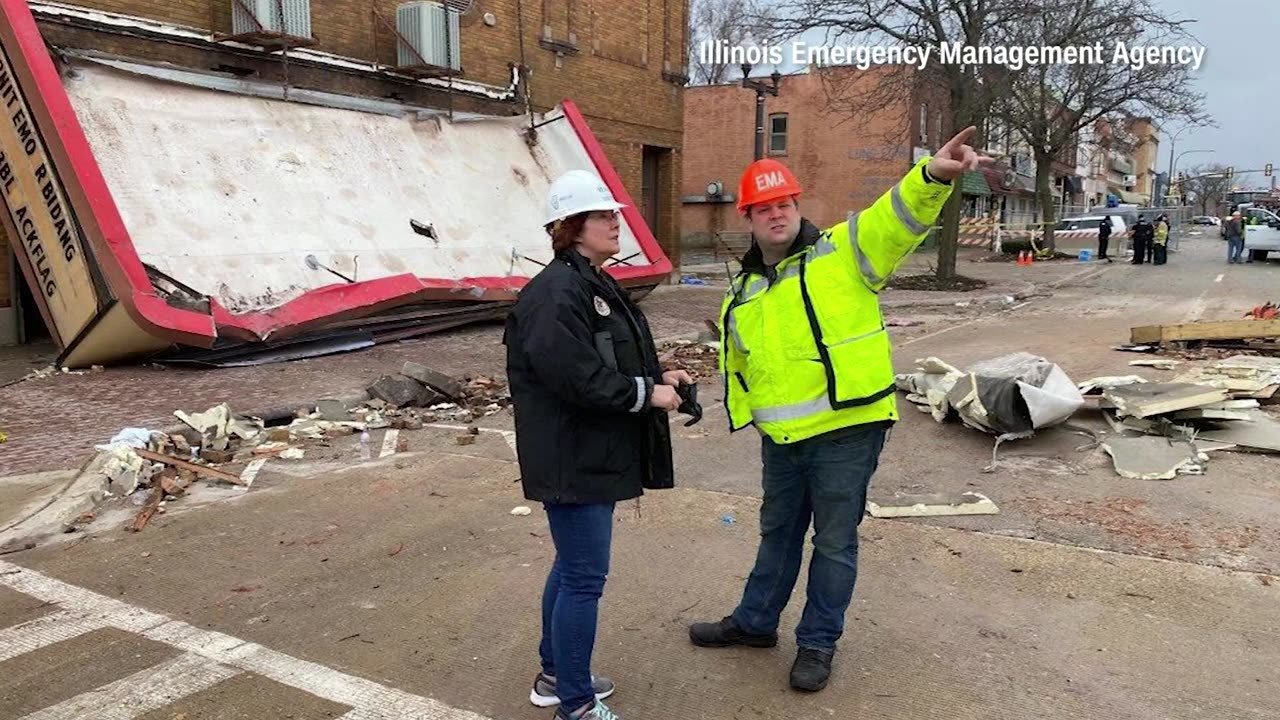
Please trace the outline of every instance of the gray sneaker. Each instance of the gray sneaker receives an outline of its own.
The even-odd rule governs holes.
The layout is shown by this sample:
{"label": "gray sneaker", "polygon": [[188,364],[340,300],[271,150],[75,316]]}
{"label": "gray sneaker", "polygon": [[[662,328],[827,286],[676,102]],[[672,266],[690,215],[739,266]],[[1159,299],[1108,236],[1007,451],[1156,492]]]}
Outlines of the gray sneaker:
{"label": "gray sneaker", "polygon": [[576,714],[569,714],[565,713],[563,708],[557,711],[554,720],[621,720],[617,715],[601,702],[597,699],[592,706]]}
{"label": "gray sneaker", "polygon": [[[530,696],[530,702],[535,706],[545,708],[560,705],[560,700],[556,693],[556,684],[555,679],[549,677],[543,673],[539,673],[533,685]],[[592,675],[592,679],[596,700],[602,700],[612,695],[615,691],[615,684],[609,679]],[[584,716],[594,720],[594,716]]]}

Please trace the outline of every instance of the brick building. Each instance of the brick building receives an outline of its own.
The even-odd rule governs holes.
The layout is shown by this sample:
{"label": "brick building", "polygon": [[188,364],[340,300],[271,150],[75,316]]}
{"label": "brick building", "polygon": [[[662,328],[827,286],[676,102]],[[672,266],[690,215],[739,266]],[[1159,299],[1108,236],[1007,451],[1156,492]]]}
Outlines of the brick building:
{"label": "brick building", "polygon": [[[822,228],[845,219],[847,213],[867,207],[894,184],[922,154],[933,151],[952,136],[949,104],[941,87],[921,82],[915,96],[854,119],[828,109],[828,87],[823,81],[824,74],[846,74],[834,80],[851,82],[854,93],[883,81],[887,68],[859,69],[841,66],[816,68],[782,77],[778,97],[766,97],[766,156],[781,160],[796,174],[805,191],[801,199],[802,214]],[[739,84],[689,87],[685,97],[685,140],[682,231],[686,247],[709,247],[718,232],[736,232],[744,229],[735,207],[738,179],[754,154],[755,94]],[[721,183],[720,195],[708,194],[710,183]]]}
{"label": "brick building", "polygon": [[[84,51],[277,84],[291,89],[323,91],[468,113],[513,116],[547,111],[566,98],[575,102],[672,263],[679,264],[679,181],[681,167],[687,0],[626,0],[583,2],[568,0],[444,0],[459,11],[449,44],[458,65],[452,68],[446,54],[415,57],[397,27],[397,11],[405,0],[78,0],[55,4],[36,1],[28,3],[47,42],[55,50]],[[17,338],[14,302],[19,293],[12,250],[0,239],[0,345]],[[283,28],[285,37],[245,36],[245,14],[254,8],[260,25]],[[41,321],[34,311],[23,321],[30,333],[39,333]],[[273,8],[285,8],[285,21],[271,19]],[[432,6],[443,19],[438,3],[417,3]],[[242,17],[233,25],[233,10]]]}

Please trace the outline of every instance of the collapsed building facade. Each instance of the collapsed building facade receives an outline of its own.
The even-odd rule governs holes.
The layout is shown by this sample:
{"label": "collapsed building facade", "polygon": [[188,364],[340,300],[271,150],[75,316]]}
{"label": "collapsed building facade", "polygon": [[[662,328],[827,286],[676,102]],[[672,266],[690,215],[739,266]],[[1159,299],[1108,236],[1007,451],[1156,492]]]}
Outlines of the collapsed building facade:
{"label": "collapsed building facade", "polygon": [[59,364],[75,367],[147,357],[216,364],[348,350],[498,315],[552,254],[542,221],[548,184],[567,169],[592,169],[624,203],[620,254],[607,267],[624,284],[641,292],[665,281],[679,262],[678,203],[687,4],[647,0],[586,4],[549,0],[537,6],[503,0],[423,2],[268,0],[93,0],[74,5],[0,0],[0,98],[7,118],[0,125],[0,182],[5,203],[0,271],[0,343],[38,339],[45,331],[60,350]]}

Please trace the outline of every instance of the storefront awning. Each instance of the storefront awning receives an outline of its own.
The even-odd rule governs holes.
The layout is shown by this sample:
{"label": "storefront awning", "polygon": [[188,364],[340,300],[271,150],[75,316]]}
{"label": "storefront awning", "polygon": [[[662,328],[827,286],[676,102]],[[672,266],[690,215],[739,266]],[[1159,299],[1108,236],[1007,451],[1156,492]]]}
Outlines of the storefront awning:
{"label": "storefront awning", "polygon": [[982,172],[975,170],[968,170],[961,177],[960,187],[962,194],[976,196],[987,196],[993,194],[986,177]]}

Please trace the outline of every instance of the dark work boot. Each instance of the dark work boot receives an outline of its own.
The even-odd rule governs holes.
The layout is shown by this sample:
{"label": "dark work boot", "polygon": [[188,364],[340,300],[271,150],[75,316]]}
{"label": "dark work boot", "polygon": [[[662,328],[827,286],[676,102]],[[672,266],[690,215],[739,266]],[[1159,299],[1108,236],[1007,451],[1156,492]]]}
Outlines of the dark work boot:
{"label": "dark work boot", "polygon": [[760,648],[770,648],[776,646],[778,637],[776,632],[765,635],[754,635],[746,633],[739,628],[729,615],[717,623],[697,623],[690,626],[689,633],[691,641],[697,646],[712,648],[721,648],[739,645]]}
{"label": "dark work boot", "polygon": [[826,687],[831,671],[832,654],[809,648],[800,648],[790,673],[790,686],[797,690],[809,692],[820,691]]}

